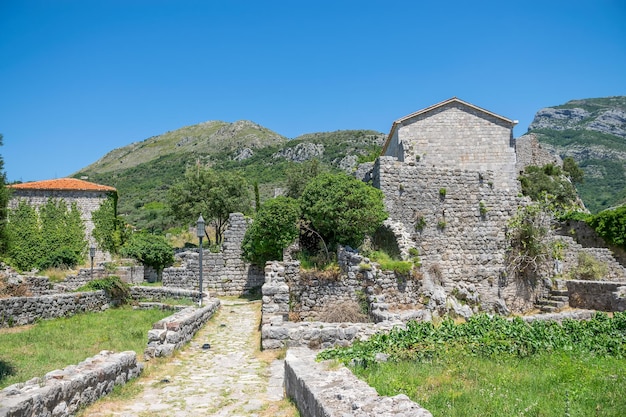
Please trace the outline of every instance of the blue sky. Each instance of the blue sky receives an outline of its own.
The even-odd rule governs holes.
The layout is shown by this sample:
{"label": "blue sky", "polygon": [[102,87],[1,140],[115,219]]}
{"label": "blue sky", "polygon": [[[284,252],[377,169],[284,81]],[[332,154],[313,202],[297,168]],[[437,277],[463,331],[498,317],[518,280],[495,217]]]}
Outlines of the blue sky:
{"label": "blue sky", "polygon": [[553,1],[382,1],[321,0],[313,1],[59,0],[0,0],[0,129],[5,141],[0,149],[9,181],[31,181],[69,176],[116,148],[188,125],[210,120],[251,120],[290,138],[306,133],[347,129],[373,129],[387,133],[395,119],[454,96],[519,122],[514,136],[523,135],[537,110],[573,99],[626,95],[626,4],[623,0]]}

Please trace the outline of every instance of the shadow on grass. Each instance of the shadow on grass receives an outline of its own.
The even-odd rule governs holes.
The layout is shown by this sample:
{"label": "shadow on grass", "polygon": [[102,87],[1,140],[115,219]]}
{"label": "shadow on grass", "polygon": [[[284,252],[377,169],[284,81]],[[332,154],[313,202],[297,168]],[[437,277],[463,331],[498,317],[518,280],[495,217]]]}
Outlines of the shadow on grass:
{"label": "shadow on grass", "polygon": [[0,360],[0,386],[2,386],[5,378],[14,375],[16,371],[15,369],[10,363],[3,360]]}

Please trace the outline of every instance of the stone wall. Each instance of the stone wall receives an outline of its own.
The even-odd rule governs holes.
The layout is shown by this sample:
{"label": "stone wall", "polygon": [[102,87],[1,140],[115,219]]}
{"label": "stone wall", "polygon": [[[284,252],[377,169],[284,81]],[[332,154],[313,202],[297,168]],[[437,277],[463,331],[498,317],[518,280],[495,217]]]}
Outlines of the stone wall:
{"label": "stone wall", "polygon": [[104,291],[95,291],[91,292],[83,292],[64,294],[49,295],[34,297],[15,297],[0,299],[0,327],[7,327],[30,324],[39,319],[47,319],[68,316],[89,311],[99,311],[109,307],[110,300]]}
{"label": "stone wall", "polygon": [[157,301],[170,298],[173,299],[188,299],[197,301],[200,293],[196,290],[189,290],[178,288],[155,287],[141,286],[134,286],[130,288],[131,296],[134,300],[139,301],[143,299],[149,299],[147,300]]}
{"label": "stone wall", "polygon": [[118,353],[103,351],[97,355],[87,359],[79,364],[69,366],[62,370],[55,370],[45,375],[43,379],[35,378],[26,382],[9,386],[0,391],[0,417],[50,416],[59,417],[73,416],[82,408],[94,402],[99,398],[110,393],[116,385],[123,385],[128,381],[138,376],[142,371],[143,365],[137,362],[135,352],[130,351]]}
{"label": "stone wall", "polygon": [[422,263],[423,285],[431,300],[445,301],[445,294],[468,293],[466,298],[483,310],[501,312],[524,311],[532,308],[537,289],[521,286],[516,281],[503,279],[506,275],[506,225],[523,201],[517,195],[519,190],[499,181],[500,174],[489,171],[484,172],[455,170],[407,164],[390,157],[379,157],[374,169],[374,186],[383,191],[385,206],[391,219],[402,226],[419,252]]}
{"label": "stone wall", "polygon": [[594,229],[587,224],[586,222],[574,220],[568,220],[561,223],[560,224],[556,232],[564,236],[572,237],[577,243],[586,248],[605,248],[610,249],[612,255],[622,266],[626,267],[626,250],[620,247],[608,243],[596,233]]}
{"label": "stone wall", "polygon": [[288,397],[292,399],[303,417],[315,417],[319,416],[338,417],[348,416],[361,417],[375,416],[380,417],[402,416],[409,417],[433,417],[430,412],[411,400],[405,395],[397,395],[393,397],[384,397],[377,394],[376,390],[360,380],[345,367],[330,369],[325,362],[320,363],[315,361],[316,352],[305,349],[290,349],[287,353],[285,364],[285,390]]}
{"label": "stone wall", "polygon": [[626,282],[587,281],[579,280],[568,280],[566,283],[569,295],[569,307],[610,312],[613,311],[626,311]]}
{"label": "stone wall", "polygon": [[[248,263],[242,259],[241,244],[248,226],[248,220],[240,213],[232,213],[229,218],[229,227],[225,232],[221,250],[218,254],[203,250],[203,289],[218,295],[237,295],[246,294],[260,288],[264,281],[264,273],[262,269]],[[177,287],[190,289],[199,287],[199,254],[195,251],[188,251],[177,254],[176,258],[182,263],[182,267],[166,268],[163,272],[163,285],[167,287]]]}
{"label": "stone wall", "polygon": [[202,308],[189,307],[163,319],[153,325],[153,329],[148,332],[148,344],[144,352],[145,359],[172,355],[175,349],[179,349],[194,336],[197,331],[204,325],[217,310],[221,302],[217,299],[209,299]]}
{"label": "stone wall", "polygon": [[543,147],[539,143],[536,137],[536,135],[531,133],[521,136],[515,140],[516,162],[516,172],[519,174],[523,172],[527,166],[537,166],[541,167],[547,164],[553,164],[561,167],[563,163],[559,155],[553,154],[550,150]]}
{"label": "stone wall", "polygon": [[392,141],[397,142],[397,151],[391,143],[387,148],[385,155],[395,157],[404,162],[426,167],[437,167],[448,170],[459,169],[479,171],[493,171],[499,173],[495,179],[499,186],[505,183],[510,184],[515,181],[515,163],[516,159],[512,134],[513,124],[491,114],[454,100],[429,110],[420,112],[413,116],[408,116],[395,123],[394,137]]}

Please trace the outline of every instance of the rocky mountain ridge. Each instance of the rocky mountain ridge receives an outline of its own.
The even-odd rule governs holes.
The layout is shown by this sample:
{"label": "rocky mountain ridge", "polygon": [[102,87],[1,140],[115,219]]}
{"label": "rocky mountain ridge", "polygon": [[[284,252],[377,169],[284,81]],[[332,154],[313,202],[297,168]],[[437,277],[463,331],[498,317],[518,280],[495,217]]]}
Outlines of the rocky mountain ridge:
{"label": "rocky mountain ridge", "polygon": [[544,146],[562,157],[573,157],[585,172],[585,182],[577,186],[578,191],[586,205],[594,213],[626,202],[626,97],[622,96],[573,100],[561,105],[540,109],[529,127],[529,133],[533,133]]}

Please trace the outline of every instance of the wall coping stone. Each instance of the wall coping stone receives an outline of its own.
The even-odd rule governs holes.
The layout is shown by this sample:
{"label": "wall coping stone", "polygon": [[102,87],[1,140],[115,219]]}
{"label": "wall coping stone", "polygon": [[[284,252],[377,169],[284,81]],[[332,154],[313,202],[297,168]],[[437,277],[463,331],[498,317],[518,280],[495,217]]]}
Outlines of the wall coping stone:
{"label": "wall coping stone", "polygon": [[430,412],[411,400],[404,394],[388,397],[379,396],[375,389],[359,379],[346,368],[342,366],[337,369],[329,369],[326,362],[318,363],[315,359],[317,352],[306,348],[292,348],[287,351],[285,362],[285,389],[288,397],[294,400],[302,416],[307,417],[323,416],[328,417],[364,417],[368,416],[387,417],[393,416],[400,417],[433,417]]}
{"label": "wall coping stone", "polygon": [[61,370],[55,370],[48,373],[42,378],[34,378],[24,383],[13,384],[0,391],[0,417],[9,417],[46,416],[62,417],[74,415],[80,408],[92,403],[101,397],[111,392],[116,385],[123,385],[129,380],[138,376],[143,371],[143,364],[136,361],[136,352],[130,351],[116,353],[109,351],[103,351],[76,365],[70,365]]}

